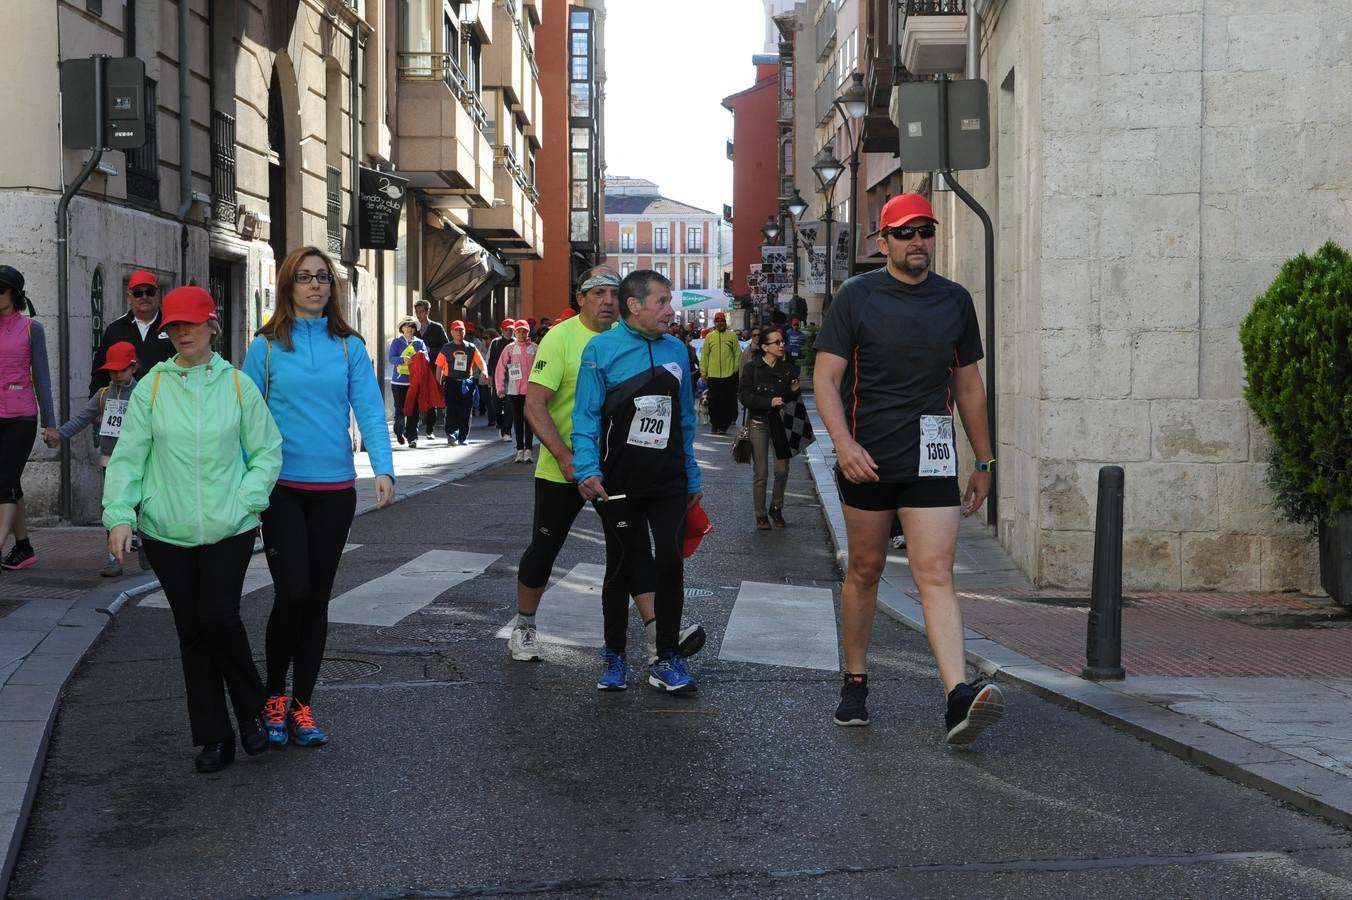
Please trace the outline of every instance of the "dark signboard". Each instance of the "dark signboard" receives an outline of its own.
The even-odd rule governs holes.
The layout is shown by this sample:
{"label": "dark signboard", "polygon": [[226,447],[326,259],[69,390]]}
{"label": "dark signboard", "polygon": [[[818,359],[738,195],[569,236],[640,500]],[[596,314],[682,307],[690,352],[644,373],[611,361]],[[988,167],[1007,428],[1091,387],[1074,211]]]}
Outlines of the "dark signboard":
{"label": "dark signboard", "polygon": [[[60,83],[62,95],[62,145],[69,149],[93,149],[100,145],[107,149],[134,149],[143,147],[147,140],[146,117],[145,66],[142,60],[136,57],[120,58],[93,57],[85,59],[72,59],[61,62]],[[103,135],[99,138],[99,127],[94,120],[95,105],[94,100],[95,66],[103,67]]]}
{"label": "dark signboard", "polygon": [[407,190],[408,179],[374,169],[359,167],[359,206],[358,243],[360,248],[387,250],[397,249],[399,223]]}

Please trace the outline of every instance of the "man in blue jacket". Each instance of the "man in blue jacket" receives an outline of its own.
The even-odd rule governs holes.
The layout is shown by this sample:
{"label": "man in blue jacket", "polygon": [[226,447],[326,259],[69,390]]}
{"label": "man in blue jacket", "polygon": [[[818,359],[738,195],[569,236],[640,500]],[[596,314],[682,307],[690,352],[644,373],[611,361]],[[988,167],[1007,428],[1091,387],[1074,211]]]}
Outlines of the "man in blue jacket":
{"label": "man in blue jacket", "polygon": [[[688,385],[691,373],[685,344],[666,333],[673,316],[670,281],[656,271],[636,269],[621,281],[618,294],[622,319],[615,328],[592,339],[583,352],[573,413],[573,465],[581,497],[594,501],[607,533],[607,564],[602,596],[606,667],[597,686],[624,687],[628,669],[625,657],[629,584],[655,583],[656,642],[658,658],[651,666],[648,682],[655,689],[678,693],[692,693],[697,685],[678,650],[683,604],[683,538],[687,510],[702,497],[700,474],[693,447],[696,422]],[[650,551],[648,530],[654,540]]]}

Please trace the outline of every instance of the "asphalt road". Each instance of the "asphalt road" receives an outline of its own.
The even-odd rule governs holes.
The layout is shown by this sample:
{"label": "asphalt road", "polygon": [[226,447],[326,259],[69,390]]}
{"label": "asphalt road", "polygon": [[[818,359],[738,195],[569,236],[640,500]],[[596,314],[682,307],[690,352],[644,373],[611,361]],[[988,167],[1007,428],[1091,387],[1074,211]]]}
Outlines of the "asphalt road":
{"label": "asphalt road", "polygon": [[[1293,897],[1352,896],[1352,834],[1163,754],[1134,739],[1010,688],[1007,718],[966,751],[942,743],[942,699],[924,639],[880,616],[871,661],[870,729],[832,726],[838,673],[721,660],[719,646],[742,581],[831,587],[838,603],[840,578],[805,466],[794,461],[785,531],[758,533],[751,528],[748,469],[730,462],[728,437],[699,440],[714,533],[687,566],[687,587],[711,592],[687,603],[686,621],[703,621],[711,640],[692,665],[701,687],[693,700],[659,695],[638,681],[625,694],[598,693],[596,651],[555,646],[535,665],[511,662],[495,632],[514,612],[515,567],[532,515],[529,468],[509,463],[356,520],[335,592],[352,589],[436,547],[501,555],[482,575],[445,592],[394,630],[335,624],[327,656],[355,662],[316,692],[315,712],[333,739],[323,750],[287,748],[204,777],[192,770],[177,650],[168,611],[132,606],[119,615],[66,692],[29,831],[9,890],[18,898],[535,895],[561,897]],[[555,570],[603,559],[599,520],[585,510]],[[259,658],[270,587],[246,597],[246,617]],[[631,662],[643,640],[636,619],[631,630]]]}

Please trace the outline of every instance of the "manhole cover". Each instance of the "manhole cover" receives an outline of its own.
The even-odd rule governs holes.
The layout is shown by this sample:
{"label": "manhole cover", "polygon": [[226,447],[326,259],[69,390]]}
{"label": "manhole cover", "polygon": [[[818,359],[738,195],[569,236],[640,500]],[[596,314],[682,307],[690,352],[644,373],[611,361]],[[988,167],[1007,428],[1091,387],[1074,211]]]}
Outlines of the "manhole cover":
{"label": "manhole cover", "polygon": [[705,589],[693,588],[684,588],[684,595],[685,599],[690,599],[708,597],[713,596],[713,591]]}
{"label": "manhole cover", "polygon": [[465,641],[470,638],[471,634],[466,626],[426,625],[399,625],[377,629],[377,633],[383,636],[407,640],[432,643]]}
{"label": "manhole cover", "polygon": [[381,666],[364,660],[326,657],[322,660],[319,672],[319,682],[325,683],[366,678],[381,672]]}

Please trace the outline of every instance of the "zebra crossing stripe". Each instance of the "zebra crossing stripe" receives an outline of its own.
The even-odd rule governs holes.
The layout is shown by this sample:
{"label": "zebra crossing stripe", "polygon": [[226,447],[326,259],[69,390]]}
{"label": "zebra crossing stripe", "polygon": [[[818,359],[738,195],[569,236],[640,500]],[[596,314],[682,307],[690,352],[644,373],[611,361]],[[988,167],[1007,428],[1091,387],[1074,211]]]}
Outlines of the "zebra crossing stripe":
{"label": "zebra crossing stripe", "polygon": [[839,662],[836,617],[832,591],[827,589],[742,581],[719,652],[720,659],[774,665],[839,671]]}
{"label": "zebra crossing stripe", "polygon": [[[560,580],[546,590],[535,618],[538,637],[541,641],[575,646],[599,648],[603,643],[603,618],[601,595],[605,566],[600,564],[584,563],[574,567]],[[496,636],[501,639],[509,638],[515,617],[496,632]]]}
{"label": "zebra crossing stripe", "polygon": [[[251,557],[244,580],[241,596],[245,596],[253,591],[271,584],[272,578],[267,565],[265,553],[257,553]],[[163,591],[156,591],[146,595],[139,601],[138,606],[148,608],[170,609]],[[347,543],[344,547],[343,553],[345,554],[362,546],[361,544]]]}
{"label": "zebra crossing stripe", "polygon": [[329,608],[329,622],[334,623],[389,627],[428,605],[439,595],[449,589],[477,577],[499,559],[500,555],[436,549],[428,551],[388,573],[365,583],[333,599]]}

